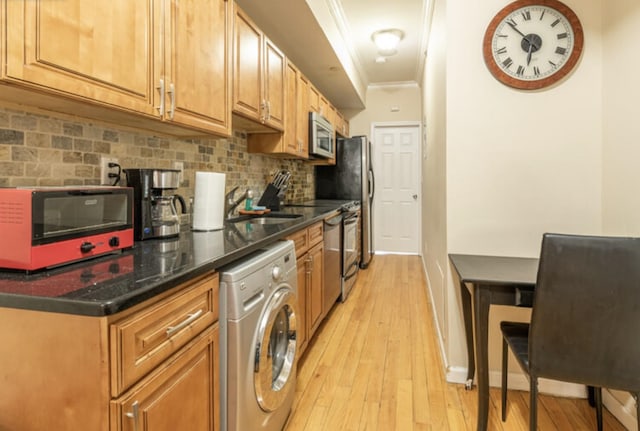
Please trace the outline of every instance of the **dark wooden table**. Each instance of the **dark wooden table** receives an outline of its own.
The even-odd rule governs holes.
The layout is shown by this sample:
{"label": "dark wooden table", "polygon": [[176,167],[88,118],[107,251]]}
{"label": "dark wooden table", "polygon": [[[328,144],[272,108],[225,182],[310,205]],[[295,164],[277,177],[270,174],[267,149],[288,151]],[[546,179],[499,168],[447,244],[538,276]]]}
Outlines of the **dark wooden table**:
{"label": "dark wooden table", "polygon": [[[450,254],[449,258],[459,279],[465,328],[468,359],[469,363],[466,386],[468,390],[472,388],[475,371],[477,366],[478,406],[477,431],[487,431],[489,399],[488,336],[489,307],[494,304],[531,307],[537,274],[538,258],[525,258],[454,254]],[[474,336],[474,322],[476,331]]]}

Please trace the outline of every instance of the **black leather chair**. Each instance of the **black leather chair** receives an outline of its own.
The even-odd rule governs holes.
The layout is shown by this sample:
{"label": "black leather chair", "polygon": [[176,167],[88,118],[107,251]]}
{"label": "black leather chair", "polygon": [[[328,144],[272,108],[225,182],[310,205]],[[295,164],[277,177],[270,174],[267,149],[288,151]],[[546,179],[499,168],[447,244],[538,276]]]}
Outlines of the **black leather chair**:
{"label": "black leather chair", "polygon": [[[530,430],[537,430],[537,387],[538,377],[587,385],[594,387],[598,430],[602,430],[602,406],[601,387],[631,392],[636,398],[637,405],[640,392],[640,342],[637,337],[640,332],[640,238],[604,237],[552,234],[545,234],[543,238],[532,312],[531,324],[501,321],[503,340],[502,373],[502,420],[506,419],[508,345],[513,352],[523,370],[527,373],[530,381]],[[640,406],[637,406],[638,422],[640,430]]]}

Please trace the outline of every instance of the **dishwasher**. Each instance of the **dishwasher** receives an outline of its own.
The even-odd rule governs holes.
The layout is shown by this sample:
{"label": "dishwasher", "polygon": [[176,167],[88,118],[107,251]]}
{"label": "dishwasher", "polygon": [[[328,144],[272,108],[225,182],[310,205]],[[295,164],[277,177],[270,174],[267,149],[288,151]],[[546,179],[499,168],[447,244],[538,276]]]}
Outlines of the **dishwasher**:
{"label": "dishwasher", "polygon": [[324,219],[324,278],[323,301],[323,315],[326,315],[340,296],[341,296],[342,270],[341,266],[342,262],[342,214],[333,214]]}

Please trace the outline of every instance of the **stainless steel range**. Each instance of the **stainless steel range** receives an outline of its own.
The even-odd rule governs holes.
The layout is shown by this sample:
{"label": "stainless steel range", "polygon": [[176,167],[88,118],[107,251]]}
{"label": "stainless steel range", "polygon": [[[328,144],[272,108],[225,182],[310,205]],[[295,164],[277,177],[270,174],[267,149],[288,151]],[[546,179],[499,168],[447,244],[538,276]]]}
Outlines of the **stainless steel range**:
{"label": "stainless steel range", "polygon": [[343,222],[342,257],[342,276],[341,301],[345,301],[353,287],[355,283],[360,266],[360,231],[361,227],[360,222],[360,212],[361,208],[359,202],[353,202],[342,207]]}
{"label": "stainless steel range", "polygon": [[[345,200],[318,199],[305,202],[299,206],[324,207],[339,207],[342,219],[340,239],[340,293],[339,297],[342,302],[346,300],[356,281],[361,262],[361,206],[359,201]],[[336,270],[334,265],[325,265],[325,283],[332,285],[335,278],[333,272]],[[325,246],[325,250],[333,251],[336,248],[330,244],[334,244],[333,234],[326,235],[327,235]],[[330,293],[325,300],[325,308],[335,301],[337,297],[333,297],[334,289],[329,289]],[[333,260],[333,255],[331,255],[329,260]],[[333,227],[331,231],[337,233]]]}

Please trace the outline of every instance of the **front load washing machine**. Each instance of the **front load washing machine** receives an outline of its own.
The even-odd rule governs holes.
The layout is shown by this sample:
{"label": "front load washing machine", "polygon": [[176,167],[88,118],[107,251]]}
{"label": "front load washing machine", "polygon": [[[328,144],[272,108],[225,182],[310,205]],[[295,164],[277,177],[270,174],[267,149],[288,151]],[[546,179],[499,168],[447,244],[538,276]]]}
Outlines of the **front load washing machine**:
{"label": "front load washing machine", "polygon": [[221,431],[281,431],[290,412],[295,392],[296,372],[296,329],[297,279],[295,248],[292,241],[280,241],[220,270],[220,329]]}

